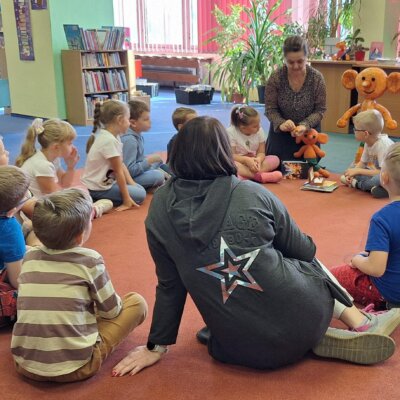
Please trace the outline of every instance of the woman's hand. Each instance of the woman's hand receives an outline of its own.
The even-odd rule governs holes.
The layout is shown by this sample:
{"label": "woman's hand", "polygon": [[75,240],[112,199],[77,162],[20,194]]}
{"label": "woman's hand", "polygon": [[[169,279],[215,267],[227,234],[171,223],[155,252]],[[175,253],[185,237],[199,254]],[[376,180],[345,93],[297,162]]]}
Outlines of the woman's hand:
{"label": "woman's hand", "polygon": [[280,130],[284,132],[289,132],[293,131],[296,127],[295,123],[291,120],[286,120],[288,121],[283,122],[279,127]]}
{"label": "woman's hand", "polygon": [[121,205],[116,208],[116,211],[124,211],[129,209],[133,207],[139,208],[140,207],[135,201],[130,198],[128,200],[124,201],[122,205]]}
{"label": "woman's hand", "polygon": [[80,158],[77,148],[74,146],[73,145],[71,153],[66,157],[64,159],[65,162],[68,170],[73,170],[78,162]]}
{"label": "woman's hand", "polygon": [[291,132],[291,136],[294,137],[300,136],[304,134],[307,130],[307,127],[303,125],[297,125]]}
{"label": "woman's hand", "polygon": [[113,368],[112,375],[114,377],[122,376],[128,373],[131,375],[135,375],[143,369],[152,365],[159,361],[161,357],[161,353],[157,352],[149,351],[146,346],[139,346],[132,351]]}

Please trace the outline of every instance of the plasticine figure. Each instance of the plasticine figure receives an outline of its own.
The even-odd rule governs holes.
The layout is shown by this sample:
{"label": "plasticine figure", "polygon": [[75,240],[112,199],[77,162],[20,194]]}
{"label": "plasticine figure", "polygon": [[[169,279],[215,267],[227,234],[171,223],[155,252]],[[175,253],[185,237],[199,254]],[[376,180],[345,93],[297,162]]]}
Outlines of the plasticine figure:
{"label": "plasticine figure", "polygon": [[314,176],[322,176],[325,178],[329,177],[330,173],[320,166],[318,162],[318,157],[320,158],[324,157],[326,153],[317,146],[317,143],[321,143],[324,144],[328,142],[329,138],[327,134],[323,133],[319,133],[314,129],[310,129],[302,135],[296,137],[296,143],[298,144],[302,142],[305,144],[298,151],[294,153],[294,157],[299,158],[303,157],[309,164],[315,172]]}
{"label": "plasticine figure", "polygon": [[336,43],[335,47],[339,49],[337,53],[331,58],[334,60],[350,60],[350,55],[348,54],[350,50],[351,49],[346,49],[346,43],[345,41],[341,41],[341,42]]}
{"label": "plasticine figure", "polygon": [[388,75],[380,68],[376,67],[369,67],[358,73],[354,70],[346,70],[342,76],[342,83],[344,87],[350,90],[355,88],[359,95],[363,96],[364,100],[360,103],[352,107],[344,113],[342,117],[337,122],[337,126],[343,128],[346,126],[350,118],[357,113],[363,111],[370,109],[376,109],[381,113],[384,119],[386,127],[389,129],[397,129],[397,122],[393,120],[389,111],[383,106],[377,103],[376,99],[383,95],[386,89],[392,93],[396,93],[400,91],[400,73],[396,72],[393,72]]}

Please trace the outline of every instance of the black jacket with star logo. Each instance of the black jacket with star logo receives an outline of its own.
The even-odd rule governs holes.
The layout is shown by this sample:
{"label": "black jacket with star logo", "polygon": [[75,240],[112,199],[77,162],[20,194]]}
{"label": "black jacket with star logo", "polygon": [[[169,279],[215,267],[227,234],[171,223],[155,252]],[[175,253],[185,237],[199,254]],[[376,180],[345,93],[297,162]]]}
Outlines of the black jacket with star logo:
{"label": "black jacket with star logo", "polygon": [[214,358],[223,362],[258,368],[276,368],[297,361],[321,339],[330,323],[333,310],[334,297],[340,297],[340,292],[324,273],[314,257],[316,249],[312,239],[301,232],[279,199],[261,185],[248,181],[240,181],[234,176],[211,180],[193,181],[178,179],[171,179],[155,193],[146,222],[148,244],[155,263],[158,280],[155,304],[149,342],[165,345],[175,344],[187,294],[191,296],[211,333],[209,352]]}

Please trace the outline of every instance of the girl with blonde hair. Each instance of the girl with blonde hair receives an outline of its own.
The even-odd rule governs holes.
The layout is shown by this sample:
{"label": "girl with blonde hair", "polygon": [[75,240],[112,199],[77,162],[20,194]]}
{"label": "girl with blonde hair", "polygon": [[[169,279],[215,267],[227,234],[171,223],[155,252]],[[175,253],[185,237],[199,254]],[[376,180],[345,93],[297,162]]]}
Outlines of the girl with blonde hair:
{"label": "girl with blonde hair", "polygon": [[[16,161],[16,165],[22,169],[28,176],[30,181],[29,189],[35,197],[40,197],[46,194],[52,193],[62,188],[70,187],[73,181],[75,172],[75,167],[79,159],[79,154],[73,142],[76,137],[75,129],[67,122],[59,119],[50,119],[44,122],[41,118],[37,118],[32,123],[28,129],[25,140],[21,148],[21,152]],[[67,169],[65,170],[61,167],[60,158],[64,159]],[[36,150],[36,140],[40,146],[40,150]]]}
{"label": "girl with blonde hair", "polygon": [[87,143],[87,158],[82,178],[82,182],[86,185],[93,200],[107,199],[112,201],[119,211],[127,210],[143,202],[146,196],[146,191],[142,186],[135,183],[123,162],[122,153],[122,144],[120,136],[126,132],[130,125],[130,112],[127,104],[117,100],[109,100],[102,103],[97,103],[95,107],[94,116],[94,125],[92,134]]}

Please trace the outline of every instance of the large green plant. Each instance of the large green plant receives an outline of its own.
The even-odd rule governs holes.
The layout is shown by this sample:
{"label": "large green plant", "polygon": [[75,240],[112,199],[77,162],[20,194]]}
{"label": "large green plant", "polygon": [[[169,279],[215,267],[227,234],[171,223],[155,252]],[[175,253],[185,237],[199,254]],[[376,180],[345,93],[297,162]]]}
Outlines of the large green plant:
{"label": "large green plant", "polygon": [[[247,99],[250,89],[266,82],[274,69],[283,64],[282,48],[283,42],[288,35],[301,33],[301,27],[297,24],[289,24],[279,25],[275,22],[280,16],[290,14],[291,10],[287,10],[282,14],[274,16],[276,10],[280,7],[282,0],[277,0],[273,6],[269,7],[270,0],[250,0],[249,8],[238,5],[230,5],[230,14],[226,14],[216,6],[213,12],[217,22],[217,27],[211,40],[218,44],[220,59],[220,63],[213,66],[214,79],[216,79],[221,89],[222,100],[226,100],[235,92],[244,95]],[[247,23],[241,17],[242,12],[246,15]],[[236,31],[232,29],[234,24]]]}

